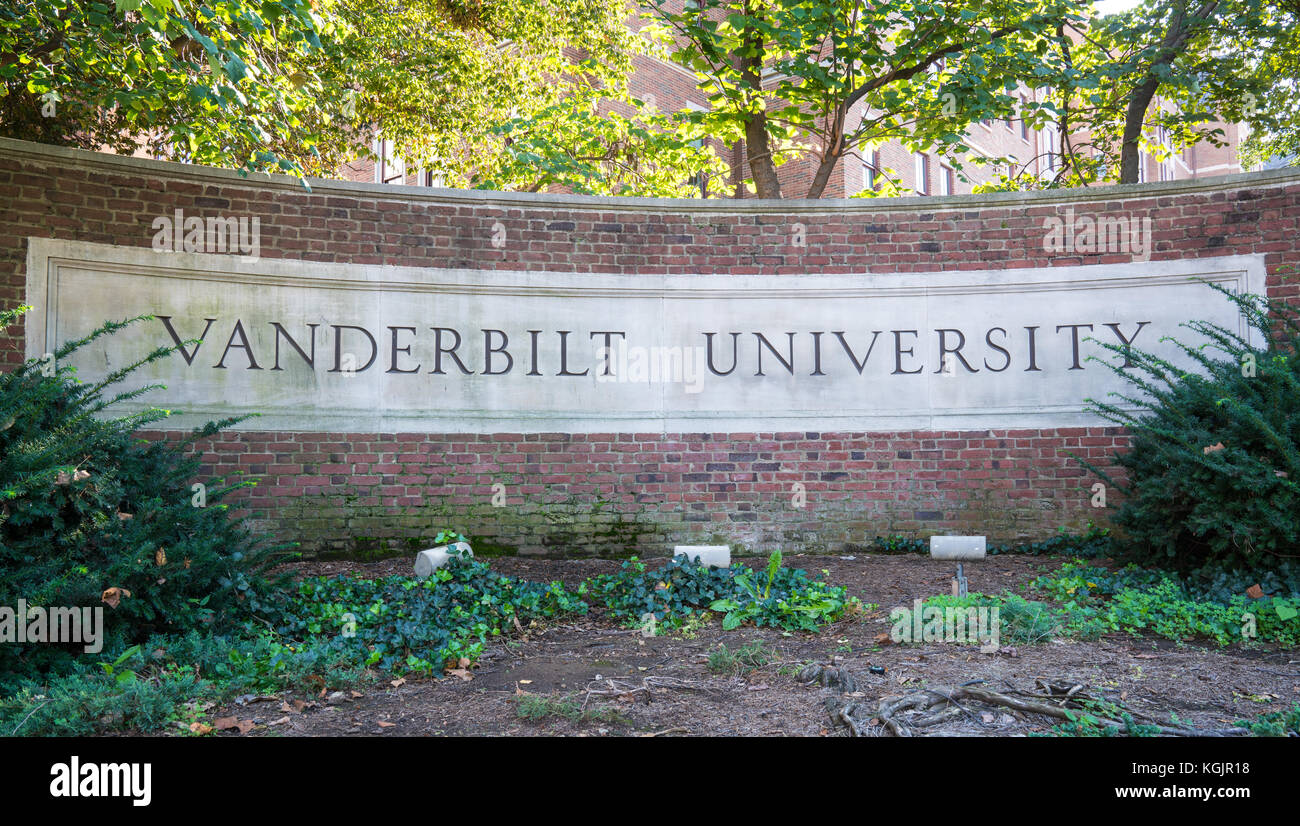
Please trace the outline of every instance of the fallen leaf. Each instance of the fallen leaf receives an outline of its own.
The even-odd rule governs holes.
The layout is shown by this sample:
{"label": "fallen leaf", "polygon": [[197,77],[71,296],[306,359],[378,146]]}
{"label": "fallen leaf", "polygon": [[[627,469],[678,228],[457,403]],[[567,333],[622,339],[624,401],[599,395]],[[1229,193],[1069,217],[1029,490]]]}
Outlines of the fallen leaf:
{"label": "fallen leaf", "polygon": [[985,712],[981,714],[981,718],[984,723],[993,723],[996,717],[991,713]]}
{"label": "fallen leaf", "polygon": [[461,657],[459,660],[459,668],[464,669],[468,669],[471,665],[471,660],[467,657]]}
{"label": "fallen leaf", "polygon": [[228,716],[226,717],[218,718],[212,723],[217,730],[236,729],[240,726],[237,717],[233,716]]}
{"label": "fallen leaf", "polygon": [[1264,595],[1260,584],[1255,584],[1246,589],[1246,595],[1252,599],[1262,599]]}
{"label": "fallen leaf", "polygon": [[389,728],[397,726],[395,723],[384,721],[380,721],[376,724],[381,728]]}
{"label": "fallen leaf", "polygon": [[352,698],[359,698],[364,696],[364,693],[354,690],[350,691]]}
{"label": "fallen leaf", "polygon": [[882,633],[874,636],[874,642],[878,645],[889,645],[892,641],[889,633]]}
{"label": "fallen leaf", "polygon": [[1207,455],[1211,453],[1217,452],[1226,449],[1222,442],[1220,442],[1213,445],[1203,448],[1203,454]]}
{"label": "fallen leaf", "polygon": [[759,684],[749,685],[746,690],[753,691],[760,691],[767,690],[771,687],[768,684]]}
{"label": "fallen leaf", "polygon": [[160,567],[166,565],[167,559],[164,548],[160,547],[156,552],[155,557],[156,564]]}
{"label": "fallen leaf", "polygon": [[71,475],[64,471],[57,472],[55,484],[59,486],[65,486],[71,483]]}
{"label": "fallen leaf", "polygon": [[472,673],[466,669],[451,669],[446,672],[448,676],[456,676],[460,678],[464,681],[469,681],[473,679]]}
{"label": "fallen leaf", "polygon": [[133,519],[133,514],[118,511],[117,516],[120,521],[125,521]]}
{"label": "fallen leaf", "polygon": [[390,685],[394,688],[397,688],[405,684],[406,682],[405,678],[400,678],[390,681]]}
{"label": "fallen leaf", "polygon": [[275,726],[287,724],[291,721],[288,715],[277,720],[268,723],[268,726]]}
{"label": "fallen leaf", "polygon": [[73,481],[80,481],[89,478],[91,474],[87,471],[83,470],[76,470],[73,475]]}
{"label": "fallen leaf", "polygon": [[110,608],[116,608],[120,603],[122,597],[130,598],[132,595],[128,589],[116,587],[111,587],[103,591],[101,597],[101,601],[109,605]]}
{"label": "fallen leaf", "polygon": [[523,685],[528,685],[532,683],[534,681],[526,679],[522,679],[518,681],[518,682]]}
{"label": "fallen leaf", "polygon": [[209,735],[213,730],[213,726],[198,722],[194,722],[190,724],[189,729],[192,733],[199,735]]}

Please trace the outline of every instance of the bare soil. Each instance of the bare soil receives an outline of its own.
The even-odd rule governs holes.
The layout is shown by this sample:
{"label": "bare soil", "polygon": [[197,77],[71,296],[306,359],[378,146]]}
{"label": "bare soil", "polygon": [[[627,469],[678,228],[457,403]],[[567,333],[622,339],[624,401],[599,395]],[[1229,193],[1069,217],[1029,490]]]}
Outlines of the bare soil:
{"label": "bare soil", "polygon": [[[844,700],[834,689],[798,682],[799,667],[813,661],[847,668],[857,681],[856,699],[869,704],[927,686],[954,686],[977,681],[993,691],[1035,690],[1036,680],[1072,681],[1121,701],[1135,712],[1166,723],[1172,714],[1195,727],[1217,729],[1300,700],[1300,651],[1272,646],[1217,648],[1119,634],[1092,641],[1058,641],[983,654],[976,647],[951,644],[893,645],[879,641],[889,630],[888,609],[949,590],[954,567],[918,555],[794,556],[786,562],[828,579],[882,609],[809,635],[748,627],[725,633],[716,619],[689,638],[678,635],[648,637],[621,627],[597,609],[579,619],[532,629],[491,646],[468,678],[393,681],[387,678],[344,696],[284,696],[213,711],[257,722],[244,736],[547,736],[847,736],[828,714],[827,701]],[[991,593],[1022,590],[1035,577],[1061,566],[1063,558],[999,556],[965,566],[970,590]],[[924,730],[927,735],[1015,736],[1047,731],[1056,721],[1028,713],[982,710]],[[575,585],[588,576],[618,570],[618,560],[490,559],[493,568],[509,575]],[[307,562],[291,566],[293,576],[345,574],[366,577],[410,573],[408,558],[371,563]],[[709,668],[708,657],[721,643],[732,651],[760,639],[773,658],[768,665],[741,673],[716,673]],[[576,721],[554,714],[539,720],[522,720],[517,711],[524,695],[544,696],[590,713]]]}

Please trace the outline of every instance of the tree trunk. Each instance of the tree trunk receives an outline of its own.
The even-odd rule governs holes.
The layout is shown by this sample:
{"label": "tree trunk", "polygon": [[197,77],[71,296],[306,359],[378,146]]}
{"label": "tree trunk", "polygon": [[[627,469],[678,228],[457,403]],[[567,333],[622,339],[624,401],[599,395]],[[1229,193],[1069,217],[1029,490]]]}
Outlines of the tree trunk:
{"label": "tree trunk", "polygon": [[1140,179],[1140,165],[1142,161],[1140,153],[1140,141],[1146,112],[1159,85],[1159,80],[1153,75],[1149,75],[1131,94],[1127,108],[1121,150],[1121,171],[1119,183],[1124,184],[1138,183]]}
{"label": "tree trunk", "polygon": [[833,120],[829,125],[829,133],[825,152],[816,171],[806,197],[810,199],[816,199],[822,197],[831,175],[843,153],[845,144],[843,131],[846,118],[846,110],[843,106],[837,109]]}
{"label": "tree trunk", "polygon": [[765,116],[761,111],[752,115],[745,125],[746,149],[751,172],[759,198],[779,199],[783,197],[774,162],[771,153]]}
{"label": "tree trunk", "polygon": [[[748,114],[745,123],[745,143],[746,153],[758,198],[781,199],[782,195],[767,131],[765,109],[758,108]],[[753,98],[761,107],[762,95],[761,77],[764,55],[761,34],[751,29],[745,35],[748,56],[742,58],[742,80],[753,92]]]}
{"label": "tree trunk", "polygon": [[1162,41],[1161,48],[1142,81],[1130,95],[1126,111],[1121,150],[1121,184],[1137,183],[1139,179],[1141,158],[1140,153],[1140,140],[1146,112],[1160,84],[1156,71],[1157,67],[1171,65],[1184,50],[1194,30],[1205,23],[1219,4],[1220,0],[1205,0],[1200,8],[1193,12],[1189,21],[1185,2],[1181,3]]}

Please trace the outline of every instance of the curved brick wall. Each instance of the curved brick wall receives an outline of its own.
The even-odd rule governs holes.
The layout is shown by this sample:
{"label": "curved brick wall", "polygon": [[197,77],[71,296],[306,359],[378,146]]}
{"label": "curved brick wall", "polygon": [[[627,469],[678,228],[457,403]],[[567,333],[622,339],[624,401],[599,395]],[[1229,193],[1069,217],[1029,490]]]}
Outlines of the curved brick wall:
{"label": "curved brick wall", "polygon": [[[1269,294],[1294,300],[1300,289],[1290,276],[1300,267],[1300,172],[1286,171],[1100,190],[866,201],[657,201],[446,191],[315,180],[309,193],[291,178],[244,178],[227,171],[109,156],[0,140],[0,297],[7,308],[24,300],[29,236],[150,247],[153,220],[180,207],[188,215],[247,215],[261,218],[261,257],[347,263],[584,273],[850,274],[869,271],[873,279],[914,272],[1128,262],[1128,256],[1048,254],[1043,243],[1043,219],[1070,207],[1079,215],[1123,214],[1153,219],[1153,261],[1239,254],[1264,254]],[[561,554],[661,553],[670,542],[728,542],[742,549],[850,550],[880,533],[986,532],[993,539],[1036,538],[1098,517],[1089,504],[1091,482],[1064,451],[1099,457],[1126,443],[1115,428],[941,432],[535,433],[528,434],[231,432],[200,447],[214,475],[242,471],[260,478],[246,500],[260,526],[313,551],[407,550],[424,546],[441,525],[455,525],[474,537],[482,550]],[[0,363],[12,365],[23,359],[23,330],[15,327],[0,337]],[[806,489],[807,507],[792,508],[789,492],[796,481]],[[806,225],[806,247],[790,245],[795,223]],[[506,507],[490,505],[496,482],[506,485]],[[498,249],[490,240],[499,221],[511,241]]]}

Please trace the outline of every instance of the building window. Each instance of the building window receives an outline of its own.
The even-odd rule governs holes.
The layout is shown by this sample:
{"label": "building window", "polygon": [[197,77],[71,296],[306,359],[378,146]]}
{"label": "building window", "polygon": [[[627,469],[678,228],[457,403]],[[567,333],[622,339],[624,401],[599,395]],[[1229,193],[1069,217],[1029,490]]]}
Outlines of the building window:
{"label": "building window", "polygon": [[[708,178],[706,174],[701,171],[690,177],[687,183],[698,192],[698,197],[703,198],[708,198]],[[689,111],[696,112],[701,112],[706,111],[705,107],[687,100],[686,107]],[[703,137],[695,140],[691,141],[690,146],[702,149],[705,145]]]}
{"label": "building window", "polygon": [[916,153],[914,157],[915,168],[914,172],[915,178],[915,191],[920,195],[930,195],[930,190],[929,183],[930,161],[927,154],[922,153]]}
{"label": "building window", "polygon": [[1162,126],[1159,130],[1159,140],[1165,154],[1165,159],[1158,162],[1159,168],[1159,181],[1174,180],[1176,171],[1175,163],[1177,157],[1173,151],[1171,136],[1167,128]]}
{"label": "building window", "polygon": [[1020,137],[1028,143],[1029,135],[1027,119],[1028,99],[1025,95],[1021,95],[1020,100]]}
{"label": "building window", "polygon": [[376,179],[377,183],[405,184],[406,172],[404,162],[395,153],[395,146],[392,140],[381,140],[376,141],[375,151],[378,158],[376,165]]}
{"label": "building window", "polygon": [[1043,142],[1043,164],[1046,171],[1054,173],[1057,167],[1058,156],[1056,151],[1059,143],[1059,131],[1055,125],[1047,125],[1042,132]]}
{"label": "building window", "polygon": [[955,184],[955,178],[954,169],[941,163],[940,168],[939,181],[940,195],[950,195],[954,194]]}
{"label": "building window", "polygon": [[[708,198],[708,178],[706,174],[702,172],[697,172],[688,179],[688,183],[697,191],[700,198]],[[704,143],[702,138],[692,141],[690,145],[694,147],[703,147]]]}
{"label": "building window", "polygon": [[880,169],[880,155],[879,151],[872,151],[868,160],[864,161],[863,166],[863,189],[867,191],[875,191],[879,181]]}

